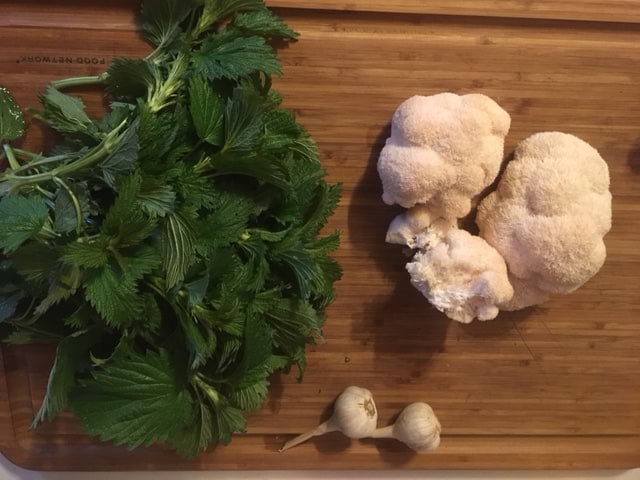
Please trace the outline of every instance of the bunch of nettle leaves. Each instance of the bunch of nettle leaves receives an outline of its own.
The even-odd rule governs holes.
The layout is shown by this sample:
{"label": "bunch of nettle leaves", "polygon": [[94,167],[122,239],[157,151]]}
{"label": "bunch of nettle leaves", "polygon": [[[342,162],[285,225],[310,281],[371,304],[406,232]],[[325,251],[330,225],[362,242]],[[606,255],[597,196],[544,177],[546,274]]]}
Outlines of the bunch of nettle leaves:
{"label": "bunch of nettle leaves", "polygon": [[[325,184],[316,146],[289,111],[279,107],[281,97],[270,88],[270,75],[280,73],[278,60],[265,38],[294,39],[297,35],[258,0],[145,0],[142,12],[142,28],[156,49],[144,59],[118,58],[103,75],[53,81],[41,99],[43,109],[32,114],[61,134],[61,140],[48,157],[3,144],[2,158],[8,167],[0,176],[0,337],[11,344],[56,342],[57,349],[45,399],[33,425],[54,417],[69,404],[89,433],[131,448],[156,442],[167,443],[183,455],[192,456],[246,428],[244,412],[258,409],[267,396],[268,376],[277,369],[304,368],[305,346],[321,334],[324,308],[334,299],[333,283],[341,276],[340,266],[327,255],[339,246],[338,234],[316,238],[340,198],[339,186]],[[95,121],[86,114],[82,100],[61,92],[67,87],[100,84],[114,100],[104,118]],[[23,116],[6,90],[0,89],[0,137],[10,141],[23,135]]]}

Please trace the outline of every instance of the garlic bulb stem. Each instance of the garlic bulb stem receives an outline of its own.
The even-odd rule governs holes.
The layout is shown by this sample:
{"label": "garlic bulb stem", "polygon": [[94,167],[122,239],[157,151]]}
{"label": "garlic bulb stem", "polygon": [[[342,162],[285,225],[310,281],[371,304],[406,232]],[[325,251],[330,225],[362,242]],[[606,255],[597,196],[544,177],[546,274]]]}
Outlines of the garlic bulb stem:
{"label": "garlic bulb stem", "polygon": [[370,437],[377,427],[377,410],[370,391],[366,389],[354,386],[349,386],[341,393],[336,400],[332,417],[315,429],[301,435],[287,442],[280,450],[280,453],[311,438],[331,432],[338,431],[350,438],[355,439]]}
{"label": "garlic bulb stem", "polygon": [[312,430],[302,434],[286,442],[283,446],[279,451],[280,453],[291,448],[300,444],[314,437],[338,430],[336,426],[332,425],[328,421],[323,423],[316,428]]}
{"label": "garlic bulb stem", "polygon": [[395,438],[393,431],[394,425],[390,425],[386,427],[379,428],[372,433],[371,438]]}

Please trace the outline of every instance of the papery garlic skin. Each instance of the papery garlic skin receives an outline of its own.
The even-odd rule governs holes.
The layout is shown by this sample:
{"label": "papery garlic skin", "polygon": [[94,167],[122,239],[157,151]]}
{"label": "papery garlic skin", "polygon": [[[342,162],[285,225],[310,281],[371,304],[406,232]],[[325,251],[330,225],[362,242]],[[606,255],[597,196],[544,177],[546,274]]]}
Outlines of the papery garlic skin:
{"label": "papery garlic skin", "polygon": [[425,452],[433,450],[439,446],[440,442],[441,425],[432,408],[428,404],[421,402],[417,402],[409,405],[402,411],[394,424],[377,430],[373,433],[372,438],[394,438],[404,443],[416,452]]}
{"label": "papery garlic skin", "polygon": [[403,442],[416,451],[421,452],[432,450],[438,447],[440,443],[440,439],[441,425],[433,410],[427,403],[412,403],[404,409],[394,425],[394,437]]}
{"label": "papery garlic skin", "polygon": [[377,427],[377,421],[378,415],[376,406],[371,393],[368,389],[355,386],[351,386],[346,388],[338,398],[335,403],[333,416],[329,421],[330,425],[335,425],[337,430],[341,432],[346,436],[353,439],[359,439],[369,437]]}

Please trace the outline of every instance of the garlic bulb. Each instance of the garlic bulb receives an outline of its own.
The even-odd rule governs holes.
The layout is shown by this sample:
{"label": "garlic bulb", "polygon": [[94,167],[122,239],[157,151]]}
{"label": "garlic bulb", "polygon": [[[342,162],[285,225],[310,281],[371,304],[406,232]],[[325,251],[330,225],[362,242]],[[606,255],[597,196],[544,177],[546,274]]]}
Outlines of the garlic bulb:
{"label": "garlic bulb", "polygon": [[408,405],[400,414],[394,425],[378,429],[372,434],[372,438],[394,438],[401,441],[417,452],[425,452],[437,448],[440,443],[440,438],[441,426],[433,410],[428,404],[419,402]]}
{"label": "garlic bulb", "polygon": [[332,417],[313,430],[303,434],[287,442],[280,450],[280,453],[311,438],[335,431],[339,431],[349,438],[356,439],[369,437],[374,433],[377,423],[377,410],[371,392],[366,389],[354,386],[350,386],[343,391],[336,400]]}

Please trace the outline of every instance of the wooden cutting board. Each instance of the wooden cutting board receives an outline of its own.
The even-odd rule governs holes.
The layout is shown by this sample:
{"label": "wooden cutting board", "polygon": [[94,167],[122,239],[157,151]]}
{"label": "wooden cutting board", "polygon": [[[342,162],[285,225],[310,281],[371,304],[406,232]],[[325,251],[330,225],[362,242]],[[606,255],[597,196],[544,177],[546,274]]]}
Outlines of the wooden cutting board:
{"label": "wooden cutting board", "polygon": [[[301,35],[301,40],[280,50],[285,76],[276,82],[287,102],[318,142],[331,179],[345,183],[344,198],[329,227],[343,230],[343,245],[336,255],[346,270],[326,325],[326,343],[310,349],[307,374],[301,385],[291,376],[275,376],[269,402],[251,419],[248,434],[236,436],[232,444],[188,462],[158,447],[130,452],[88,439],[69,413],[33,432],[28,427],[43,395],[51,359],[49,347],[3,347],[0,362],[0,450],[13,461],[30,469],[102,470],[172,469],[427,468],[618,468],[640,467],[640,4],[635,0],[459,0],[453,1],[391,0],[272,0],[272,4]],[[409,284],[400,249],[383,242],[387,224],[397,211],[382,204],[375,164],[392,112],[401,101],[412,94],[429,95],[443,91],[484,93],[496,99],[513,117],[506,154],[524,137],[542,130],[562,130],[579,136],[598,148],[610,167],[614,200],[614,227],[606,239],[609,255],[603,270],[580,291],[526,311],[502,314],[493,322],[460,325],[437,313]],[[140,56],[148,50],[135,31],[137,1],[5,0],[0,8],[0,82],[13,91],[22,105],[32,105],[47,82],[58,77],[101,73],[115,56]],[[409,401],[428,401],[439,415],[444,433],[440,449],[418,456],[394,441],[351,441],[333,433],[281,455],[276,452],[284,440],[319,423],[335,396],[351,383],[372,389],[384,425]],[[42,131],[34,125],[27,142],[34,147],[42,141]],[[86,91],[87,102],[93,111],[100,110],[101,97]]]}

